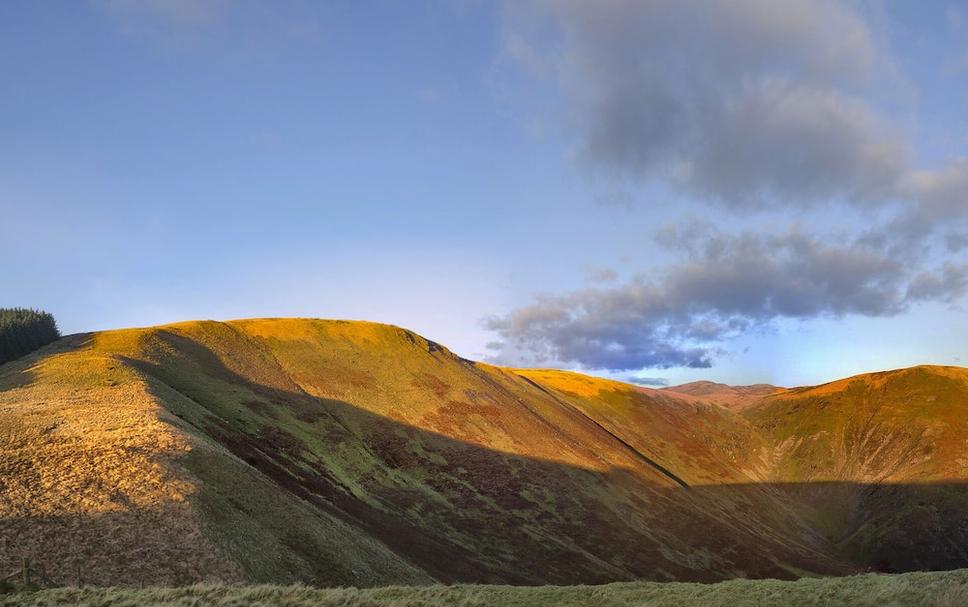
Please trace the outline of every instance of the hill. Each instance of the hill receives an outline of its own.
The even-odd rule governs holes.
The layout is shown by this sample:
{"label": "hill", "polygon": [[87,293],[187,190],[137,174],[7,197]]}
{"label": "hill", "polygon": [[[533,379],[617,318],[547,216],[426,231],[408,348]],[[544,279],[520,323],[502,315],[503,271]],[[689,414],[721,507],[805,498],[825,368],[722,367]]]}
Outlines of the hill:
{"label": "hill", "polygon": [[743,413],[767,441],[768,482],[784,487],[794,501],[807,507],[805,517],[831,541],[840,553],[853,562],[864,562],[879,570],[948,569],[964,565],[968,556],[968,527],[964,523],[968,502],[968,371],[957,367],[922,366],[862,375],[814,387],[798,388],[764,398]]}
{"label": "hill", "polygon": [[766,384],[757,384],[746,386],[731,386],[719,383],[707,381],[697,381],[670,387],[662,388],[663,392],[714,403],[734,409],[741,409],[757,402],[762,397],[784,391],[784,388]]}
{"label": "hill", "polygon": [[464,582],[540,585],[646,580],[712,581],[738,577],[775,577],[966,566],[965,490],[968,371],[930,366],[768,394],[739,409],[563,371],[510,369],[469,361],[405,329],[373,323],[292,319],[261,319],[226,322],[207,321],[70,336],[0,369],[0,545],[7,560],[27,554],[55,580],[100,584],[179,584],[200,581],[294,583],[365,586]]}

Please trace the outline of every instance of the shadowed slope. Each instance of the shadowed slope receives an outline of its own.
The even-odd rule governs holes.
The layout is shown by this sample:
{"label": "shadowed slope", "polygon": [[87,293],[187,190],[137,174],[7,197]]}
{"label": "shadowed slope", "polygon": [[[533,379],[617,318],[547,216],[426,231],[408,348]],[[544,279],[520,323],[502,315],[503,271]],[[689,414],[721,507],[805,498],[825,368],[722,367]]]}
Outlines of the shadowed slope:
{"label": "shadowed slope", "polygon": [[[645,579],[715,580],[738,576],[792,577],[806,572],[842,574],[873,563],[865,555],[840,548],[841,537],[819,522],[817,501],[801,498],[817,490],[823,495],[872,492],[864,478],[823,479],[849,482],[807,488],[786,484],[783,439],[765,412],[783,396],[770,397],[741,415],[722,407],[567,372],[505,369],[464,360],[437,344],[397,327],[359,322],[267,319],[225,323],[201,322],[102,333],[59,343],[60,352],[39,353],[26,364],[0,368],[0,407],[38,425],[74,415],[73,409],[54,406],[46,396],[54,385],[72,386],[77,373],[37,373],[58,361],[89,374],[98,386],[114,380],[94,365],[99,360],[133,378],[90,396],[93,415],[136,393],[144,395],[142,428],[176,437],[179,450],[142,447],[147,467],[184,480],[179,519],[194,529],[185,540],[217,564],[178,574],[192,579],[302,580],[315,583],[384,584],[435,580],[540,584]],[[20,493],[0,505],[0,530],[16,539],[45,530],[46,519],[29,515],[56,490],[24,483]],[[97,525],[98,512],[53,509],[72,522],[62,532],[64,547]],[[101,559],[125,565],[137,553],[150,569],[154,554],[125,539]],[[934,495],[965,494],[961,486],[949,485],[942,494],[902,487],[903,499],[934,503]],[[53,447],[45,437],[25,447],[28,458],[43,459]],[[944,515],[926,527],[939,534],[960,521]],[[38,557],[56,561],[58,555],[34,545]],[[117,511],[131,516],[140,506],[127,503]],[[97,480],[106,490],[116,480]]]}
{"label": "shadowed slope", "polygon": [[[806,516],[833,542],[843,556],[889,571],[964,566],[968,557],[968,496],[961,482],[968,478],[968,370],[954,367],[923,366],[862,375],[818,386],[794,389],[765,398],[743,413],[759,429],[766,442],[764,458],[771,462],[769,480],[794,483],[822,482],[800,486],[792,497],[807,508]],[[913,483],[923,488],[919,491],[901,491],[897,485]]]}

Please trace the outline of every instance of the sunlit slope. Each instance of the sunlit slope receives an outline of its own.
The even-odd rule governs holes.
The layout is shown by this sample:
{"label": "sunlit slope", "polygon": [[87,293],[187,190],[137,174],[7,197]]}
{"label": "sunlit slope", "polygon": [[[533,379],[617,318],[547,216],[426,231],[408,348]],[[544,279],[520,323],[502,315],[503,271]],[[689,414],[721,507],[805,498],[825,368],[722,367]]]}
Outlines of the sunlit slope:
{"label": "sunlit slope", "polygon": [[[661,462],[651,462],[581,410],[517,371],[471,363],[406,330],[373,323],[271,319],[222,323],[187,323],[141,333],[133,350],[124,332],[99,335],[96,348],[126,354],[136,366],[198,405],[182,415],[203,434],[212,437],[292,493],[366,531],[437,579],[531,583],[628,579],[714,579],[739,575],[789,575],[802,570],[843,570],[843,565],[827,562],[810,533],[782,537],[748,518],[742,510],[693,496]],[[695,414],[682,408],[680,423],[671,426],[688,426]]]}
{"label": "sunlit slope", "polygon": [[818,386],[792,389],[764,399],[746,411],[744,416],[760,429],[770,445],[769,458],[774,461],[772,479],[784,481],[813,481],[848,480],[870,482],[942,481],[968,478],[968,370],[955,367],[921,366],[905,369],[861,375]]}
{"label": "sunlit slope", "polygon": [[137,368],[122,352],[135,353],[148,331],[113,332],[105,340],[114,346],[105,348],[102,335],[69,337],[23,360],[0,367],[0,564],[5,572],[26,555],[55,582],[95,584],[186,583],[197,580],[252,581],[284,580],[355,584],[427,582],[431,579],[364,533],[282,491],[266,477],[176,415],[191,417],[205,414],[196,405]]}
{"label": "sunlit slope", "polygon": [[[876,565],[913,568],[923,563],[951,565],[956,553],[930,561],[932,546],[914,546],[903,562],[877,560],[898,536],[869,534],[857,547],[844,539],[869,505],[825,507],[827,495],[857,496],[880,488],[865,483],[895,482],[896,503],[935,503],[909,484],[931,470],[950,483],[966,475],[955,463],[965,452],[955,412],[927,424],[917,446],[931,445],[939,463],[884,474],[880,467],[906,438],[863,456],[835,436],[855,434],[849,398],[829,423],[811,421],[814,397],[801,389],[768,396],[740,412],[708,402],[562,371],[509,369],[469,361],[407,330],[375,323],[291,319],[264,319],[227,322],[194,322],[75,336],[0,370],[0,447],[4,449],[0,530],[15,545],[67,576],[72,562],[98,562],[96,583],[176,582],[209,579],[368,585],[429,582],[586,583],[636,579],[691,580],[848,573]],[[896,516],[879,528],[900,528]],[[959,387],[947,399],[957,408]],[[85,555],[63,556],[82,545]],[[827,440],[835,455],[823,460]],[[856,449],[877,448],[869,439]]]}
{"label": "sunlit slope", "polygon": [[796,501],[807,506],[810,520],[829,537],[844,555],[884,570],[963,567],[968,560],[968,422],[968,370],[954,367],[921,366],[912,368],[862,375],[814,387],[793,389],[764,399],[743,413],[760,430],[766,442],[763,458],[771,462],[771,482],[787,484]]}
{"label": "sunlit slope", "polygon": [[[175,502],[194,529],[183,543],[209,552],[215,565],[177,574],[187,578],[266,579],[296,577],[319,583],[391,583],[427,580],[538,583],[593,582],[626,579],[718,579],[739,575],[788,577],[802,571],[839,572],[851,567],[825,557],[821,540],[806,529],[787,535],[746,515],[747,501],[730,496],[712,499],[686,486],[722,478],[745,481],[748,475],[730,473],[726,463],[707,473],[719,454],[699,440],[703,459],[694,464],[678,450],[686,443],[676,430],[699,422],[709,411],[683,407],[678,413],[666,403],[637,401],[636,407],[657,407],[651,418],[627,412],[629,426],[664,420],[653,432],[616,433],[612,395],[559,395],[555,387],[518,371],[471,363],[408,331],[380,324],[298,320],[261,320],[226,323],[204,322],[94,334],[58,344],[61,354],[42,353],[18,367],[3,367],[5,407],[22,412],[33,406],[38,425],[48,425],[76,414],[71,405],[53,405],[45,396],[58,384],[72,391],[82,372],[107,389],[90,394],[91,425],[136,393],[143,397],[144,434],[175,437],[178,448],[137,447],[146,461],[129,475],[138,480],[153,465],[184,484]],[[51,489],[28,485],[14,508],[23,515],[17,538],[29,534],[30,515],[52,500]],[[132,550],[150,562],[153,552],[138,546],[136,530],[109,555],[124,570]],[[84,449],[75,456],[83,470],[108,493],[122,473],[106,478]],[[84,433],[84,439],[114,450],[115,435]],[[86,529],[96,513],[67,513],[73,526]],[[57,363],[72,371],[55,376],[37,371]],[[98,365],[110,366],[131,379],[120,383]],[[29,458],[49,448],[42,442],[28,445]],[[732,418],[743,441],[748,423]],[[121,511],[140,512],[138,503],[127,501]],[[200,560],[187,556],[167,560],[194,564]],[[63,532],[64,550],[72,544],[72,532]]]}
{"label": "sunlit slope", "polygon": [[29,359],[1,367],[0,384],[0,545],[5,575],[13,566],[13,557],[27,556],[43,558],[50,575],[61,575],[82,565],[87,581],[100,584],[189,579],[201,573],[226,580],[241,579],[237,568],[219,556],[211,544],[203,540],[201,525],[188,500],[197,485],[184,470],[169,463],[186,455],[198,442],[178,428],[171,416],[152,394],[143,376],[113,357],[83,349],[84,339],[74,338],[61,341]]}
{"label": "sunlit slope", "polygon": [[619,382],[601,379],[567,371],[522,369],[515,372],[553,397],[599,425],[630,448],[653,461],[669,477],[684,485],[703,485],[748,483],[760,480],[764,472],[764,462],[759,459],[763,445],[755,428],[743,418],[721,407],[697,401],[689,402],[667,396],[661,391],[644,389]]}

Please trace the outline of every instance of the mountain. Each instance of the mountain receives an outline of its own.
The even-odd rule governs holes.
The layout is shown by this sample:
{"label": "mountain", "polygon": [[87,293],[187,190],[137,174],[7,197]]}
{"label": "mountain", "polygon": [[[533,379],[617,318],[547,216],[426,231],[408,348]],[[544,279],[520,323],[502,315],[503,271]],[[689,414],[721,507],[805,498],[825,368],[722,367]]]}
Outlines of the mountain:
{"label": "mountain", "polygon": [[742,409],[756,402],[762,397],[783,391],[783,388],[767,384],[757,384],[745,386],[733,386],[707,381],[697,381],[660,389],[666,393],[709,402],[735,409]]}
{"label": "mountain", "polygon": [[440,582],[572,584],[634,579],[708,581],[740,577],[776,577],[967,566],[968,370],[928,366],[861,376],[822,386],[748,394],[741,408],[683,392],[651,390],[565,371],[509,369],[471,361],[405,329],[375,323],[297,319],[260,319],[225,322],[204,321],[70,336],[0,368],[0,559],[28,556],[55,580],[102,584],[172,584],[208,580],[367,586]]}

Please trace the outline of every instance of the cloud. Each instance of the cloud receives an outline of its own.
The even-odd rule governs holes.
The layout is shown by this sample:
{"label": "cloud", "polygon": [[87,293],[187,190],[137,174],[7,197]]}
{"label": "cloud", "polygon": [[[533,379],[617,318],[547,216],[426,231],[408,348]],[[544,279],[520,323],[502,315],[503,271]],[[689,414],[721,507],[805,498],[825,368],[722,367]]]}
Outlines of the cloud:
{"label": "cloud", "polygon": [[814,203],[849,202],[865,209],[877,206],[899,211],[895,220],[867,231],[870,243],[897,240],[910,247],[944,223],[945,236],[955,248],[968,244],[968,226],[963,225],[968,207],[968,158],[960,158],[938,168],[924,169],[914,165],[909,134],[895,125],[899,122],[872,102],[876,84],[896,73],[893,58],[853,4],[831,0],[608,0],[533,0],[511,5],[505,29],[506,54],[542,83],[550,73],[561,98],[563,125],[575,139],[576,157],[607,181],[595,198],[600,204],[631,207],[637,201],[628,184],[655,181],[675,185],[697,198],[735,208],[790,207],[797,209]]}
{"label": "cloud", "polygon": [[926,170],[911,172],[906,186],[911,202],[905,211],[887,229],[893,234],[908,238],[922,238],[940,227],[949,235],[964,237],[965,233],[968,205],[968,158],[958,158],[940,170]]}
{"label": "cloud", "polygon": [[907,164],[906,142],[899,134],[890,132],[862,102],[831,90],[778,81],[763,84],[727,105],[719,115],[704,115],[702,146],[692,152],[680,179],[708,198],[764,206],[777,198],[787,201],[813,201],[842,198],[855,202],[880,202],[893,196]]}
{"label": "cloud", "polygon": [[586,270],[586,273],[589,281],[596,283],[608,283],[616,281],[618,278],[618,273],[614,270],[610,268],[600,267],[594,267]]}
{"label": "cloud", "polygon": [[940,301],[946,303],[954,303],[968,292],[968,264],[948,262],[941,269],[933,272],[929,271],[917,274],[911,281],[907,288],[906,301]]}
{"label": "cloud", "polygon": [[[495,357],[613,370],[710,366],[731,339],[782,320],[849,316],[890,317],[926,300],[953,304],[968,292],[968,265],[950,257],[968,245],[968,159],[957,159],[935,169],[915,167],[908,135],[873,100],[878,77],[893,70],[892,59],[856,8],[861,5],[825,0],[533,0],[509,11],[506,39],[515,43],[508,52],[540,81],[551,78],[561,98],[563,124],[575,141],[577,159],[607,182],[605,191],[630,192],[620,199],[625,207],[635,203],[628,184],[654,182],[672,185],[695,198],[731,209],[796,211],[822,202],[834,211],[848,204],[866,215],[862,228],[836,222],[840,234],[833,234],[829,224],[816,231],[794,229],[764,233],[731,228],[732,232],[697,223],[660,230],[655,239],[677,260],[636,280],[538,299],[486,324],[503,339]],[[742,225],[743,218],[735,212],[733,225]]]}
{"label": "cloud", "polygon": [[664,387],[670,385],[667,379],[659,377],[646,377],[634,375],[630,375],[623,378],[626,382],[644,386]]}
{"label": "cloud", "polygon": [[807,319],[850,315],[893,316],[905,311],[911,301],[953,297],[964,291],[965,276],[961,268],[946,270],[948,274],[911,276],[904,263],[886,251],[853,242],[833,242],[794,231],[779,235],[729,234],[702,223],[683,230],[667,230],[659,236],[660,243],[679,254],[679,261],[645,277],[611,288],[591,288],[560,296],[546,296],[506,315],[489,319],[485,326],[501,335],[504,355],[526,353],[535,361],[617,371],[647,368],[710,367],[724,343],[740,335],[764,327],[778,319]]}
{"label": "cloud", "polygon": [[[636,180],[664,179],[711,200],[734,206],[803,204],[838,198],[860,203],[879,202],[893,194],[909,160],[907,140],[870,106],[864,96],[880,65],[889,63],[868,26],[848,5],[828,0],[603,0],[595,3],[577,0],[535,0],[509,20],[508,52],[528,70],[552,64],[566,109],[566,122],[577,139],[577,157],[600,174]],[[527,20],[546,19],[557,25],[557,36],[537,36]]]}

